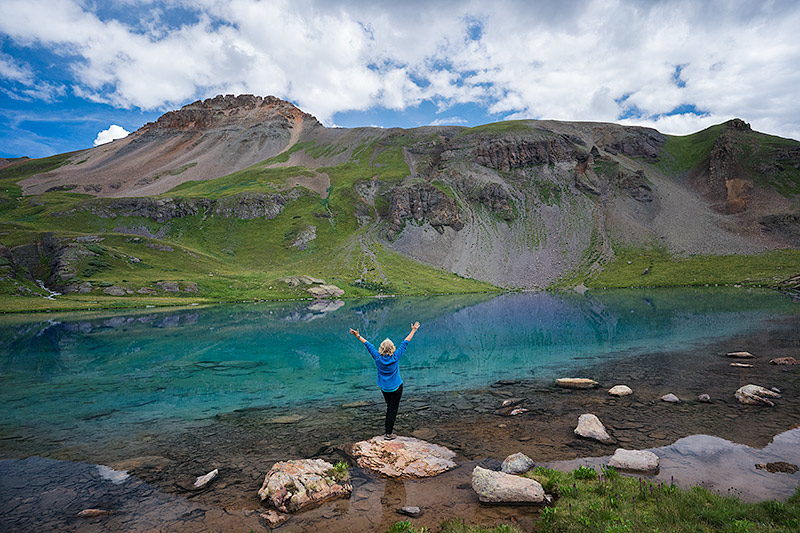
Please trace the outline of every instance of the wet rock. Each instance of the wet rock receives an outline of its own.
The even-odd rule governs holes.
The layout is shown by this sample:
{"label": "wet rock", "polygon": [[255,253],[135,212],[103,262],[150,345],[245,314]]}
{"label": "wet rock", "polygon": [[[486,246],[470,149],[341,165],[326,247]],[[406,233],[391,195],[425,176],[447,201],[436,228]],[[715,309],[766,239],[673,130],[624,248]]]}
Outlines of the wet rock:
{"label": "wet rock", "polygon": [[662,402],[663,401],[669,403],[680,403],[681,400],[675,395],[671,393],[665,395],[660,398]]}
{"label": "wet rock", "polygon": [[535,465],[534,461],[524,454],[518,452],[507,457],[503,462],[501,468],[501,472],[509,474],[521,474],[526,472],[533,468]]}
{"label": "wet rock", "polygon": [[613,396],[619,396],[617,397],[626,396],[632,394],[633,392],[631,388],[625,385],[617,385],[608,390],[608,393]]}
{"label": "wet rock", "polygon": [[113,513],[113,511],[104,509],[91,508],[89,509],[85,509],[79,512],[76,516],[80,518],[91,518],[101,516],[109,515]]}
{"label": "wet rock", "polygon": [[784,473],[793,474],[798,471],[798,466],[787,462],[779,461],[777,462],[772,462],[764,464],[756,464],[754,468],[761,470],[765,470],[771,473]]}
{"label": "wet rock", "polygon": [[488,503],[504,503],[508,504],[531,503],[541,503],[545,501],[545,493],[543,487],[536,480],[486,469],[476,466],[472,474],[472,488],[477,494],[481,502]]}
{"label": "wet rock", "polygon": [[735,398],[741,403],[747,405],[763,405],[774,406],[774,403],[768,398],[781,398],[780,394],[772,391],[760,386],[752,384],[748,384],[738,389],[735,393]]}
{"label": "wet rock", "polygon": [[742,368],[753,368],[752,364],[734,362],[729,364],[729,366],[733,367]]}
{"label": "wet rock", "polygon": [[556,385],[563,388],[578,389],[588,389],[593,388],[599,385],[599,383],[591,379],[585,378],[557,378],[556,381]]}
{"label": "wet rock", "polygon": [[438,435],[438,431],[434,429],[430,428],[420,428],[412,432],[412,436],[413,436],[419,439],[425,440],[429,440],[434,438]]}
{"label": "wet rock", "polygon": [[104,288],[103,293],[113,296],[124,296],[125,294],[125,290],[123,287],[117,286],[111,286],[111,287]]}
{"label": "wet rock", "polygon": [[215,469],[202,476],[197,477],[192,487],[196,489],[201,489],[208,485],[212,481],[217,477],[219,473],[218,469]]}
{"label": "wet rock", "polygon": [[413,506],[405,506],[397,510],[397,513],[407,516],[416,518],[422,516],[423,513],[419,507]]}
{"label": "wet rock", "polygon": [[279,513],[273,510],[268,510],[258,515],[259,517],[269,528],[277,528],[288,520],[292,516],[288,515]]}
{"label": "wet rock", "polygon": [[727,357],[738,358],[755,358],[755,357],[752,353],[745,351],[738,351],[736,352],[730,352],[726,354]]}
{"label": "wet rock", "polygon": [[267,421],[271,423],[282,424],[290,424],[295,423],[305,418],[303,415],[281,415],[279,416],[271,418]]}
{"label": "wet rock", "polygon": [[320,299],[327,298],[337,298],[344,295],[344,291],[338,287],[334,285],[326,284],[322,284],[324,285],[319,285],[308,288],[306,291],[313,296]]}
{"label": "wet rock", "polygon": [[361,441],[354,444],[352,448],[352,454],[361,468],[372,470],[390,477],[419,478],[435,476],[453,468],[457,465],[453,460],[456,454],[447,448],[411,437],[398,437],[393,440],[386,440],[381,436],[376,436],[367,441]]}
{"label": "wet rock", "polygon": [[711,397],[707,394],[703,393],[705,394],[700,394],[698,397],[698,401],[704,403],[710,403],[711,401]]}
{"label": "wet rock", "polygon": [[799,361],[792,357],[783,357],[779,358],[770,359],[769,363],[775,365],[797,365]]}
{"label": "wet rock", "polygon": [[293,512],[315,503],[350,494],[352,487],[349,483],[339,481],[333,477],[333,465],[321,459],[304,459],[277,462],[266,475],[258,494],[262,501],[267,500],[276,508],[283,512]]}
{"label": "wet rock", "polygon": [[357,408],[364,407],[368,406],[373,404],[372,403],[367,401],[361,400],[359,401],[347,403],[341,405],[342,408]]}
{"label": "wet rock", "polygon": [[592,414],[581,414],[578,420],[578,424],[574,431],[574,433],[578,436],[589,439],[593,439],[605,444],[611,444],[615,442],[613,438],[608,433],[605,427],[596,415]]}
{"label": "wet rock", "polygon": [[618,448],[610,460],[608,464],[616,469],[634,472],[653,474],[657,473],[659,469],[659,458],[655,453],[645,450],[629,450]]}

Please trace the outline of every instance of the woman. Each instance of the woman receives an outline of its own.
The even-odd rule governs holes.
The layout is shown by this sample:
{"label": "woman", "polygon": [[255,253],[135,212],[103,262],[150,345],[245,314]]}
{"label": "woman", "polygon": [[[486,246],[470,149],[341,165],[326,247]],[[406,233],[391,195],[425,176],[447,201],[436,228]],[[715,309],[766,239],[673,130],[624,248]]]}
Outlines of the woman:
{"label": "woman", "polygon": [[350,332],[363,343],[374,360],[377,368],[377,384],[381,388],[387,407],[385,422],[385,440],[393,440],[395,436],[392,431],[398,410],[403,388],[403,382],[399,374],[399,361],[419,326],[419,322],[415,322],[411,327],[411,331],[397,349],[390,339],[385,339],[377,349],[359,334],[359,330],[350,328]]}

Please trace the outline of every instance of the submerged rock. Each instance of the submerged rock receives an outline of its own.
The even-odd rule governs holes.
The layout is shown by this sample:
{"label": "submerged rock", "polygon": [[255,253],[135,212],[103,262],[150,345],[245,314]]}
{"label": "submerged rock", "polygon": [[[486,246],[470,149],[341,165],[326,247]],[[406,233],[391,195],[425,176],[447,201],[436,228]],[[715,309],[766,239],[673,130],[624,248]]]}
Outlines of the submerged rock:
{"label": "submerged rock", "polygon": [[476,466],[472,474],[472,488],[477,494],[481,502],[488,503],[504,503],[508,504],[529,503],[541,503],[545,501],[546,496],[542,485],[535,480],[505,473],[493,471]]}
{"label": "submerged rock", "polygon": [[193,485],[194,489],[199,489],[203,488],[207,485],[217,477],[219,473],[218,469],[215,469],[210,472],[202,476],[197,477]]}
{"label": "submerged rock", "polygon": [[259,519],[260,517],[268,527],[273,528],[277,528],[288,520],[289,520],[290,516],[285,514],[278,513],[273,510],[267,510],[259,515]]}
{"label": "submerged rock", "polygon": [[755,358],[755,357],[752,353],[745,351],[738,351],[736,352],[732,352],[726,353],[727,357],[738,358]]}
{"label": "submerged rock", "polygon": [[521,474],[526,472],[533,468],[535,465],[534,461],[524,454],[518,452],[507,457],[503,462],[501,468],[501,472],[509,474]]}
{"label": "submerged rock", "polygon": [[114,511],[103,509],[90,508],[92,509],[85,509],[79,512],[76,516],[80,518],[91,518],[101,516],[110,515]]}
{"label": "submerged rock", "polygon": [[411,437],[398,437],[392,440],[386,440],[381,436],[376,436],[368,440],[355,443],[352,448],[352,453],[361,468],[369,469],[390,477],[420,478],[434,476],[453,468],[457,465],[453,460],[456,453],[444,447]]}
{"label": "submerged rock", "polygon": [[578,389],[586,389],[593,388],[599,385],[599,383],[591,379],[585,378],[560,378],[556,380],[556,385],[563,388]]}
{"label": "submerged rock", "polygon": [[265,476],[262,486],[258,493],[261,500],[268,500],[274,507],[283,512],[294,512],[312,504],[349,494],[352,490],[352,486],[348,483],[335,479],[333,471],[333,465],[321,459],[304,459],[284,461],[276,463]]}
{"label": "submerged rock", "polygon": [[735,398],[741,403],[747,405],[763,405],[774,406],[774,403],[768,398],[781,398],[780,394],[760,386],[752,384],[748,384],[738,389],[735,393]]}
{"label": "submerged rock", "polygon": [[617,385],[608,390],[608,393],[613,396],[619,396],[617,397],[626,396],[632,394],[633,392],[631,388],[625,385]]}
{"label": "submerged rock", "polygon": [[659,469],[659,458],[655,453],[645,450],[629,450],[618,448],[610,460],[608,464],[616,469],[634,472],[656,474]]}
{"label": "submerged rock", "polygon": [[753,368],[752,364],[734,362],[729,364],[729,366],[733,367],[744,368]]}
{"label": "submerged rock", "polygon": [[578,424],[574,431],[574,433],[578,436],[589,439],[593,439],[605,444],[611,444],[616,441],[610,436],[602,423],[596,415],[592,414],[581,414],[578,420]]}
{"label": "submerged rock", "polygon": [[671,393],[670,393],[661,397],[661,401],[663,401],[669,403],[680,403],[681,400],[675,395]]}
{"label": "submerged rock", "polygon": [[777,462],[772,462],[764,464],[756,464],[754,468],[761,470],[765,470],[771,473],[784,473],[793,474],[798,471],[798,466],[787,462],[779,461]]}

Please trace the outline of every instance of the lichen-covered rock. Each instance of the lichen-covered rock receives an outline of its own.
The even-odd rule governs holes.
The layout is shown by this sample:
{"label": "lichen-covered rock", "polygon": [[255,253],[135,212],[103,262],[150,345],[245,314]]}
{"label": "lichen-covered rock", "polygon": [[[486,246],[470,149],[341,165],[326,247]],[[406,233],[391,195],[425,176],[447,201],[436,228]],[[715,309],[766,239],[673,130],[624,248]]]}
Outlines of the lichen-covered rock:
{"label": "lichen-covered rock", "polygon": [[625,385],[617,385],[609,389],[608,393],[613,396],[619,396],[617,397],[626,396],[632,394],[633,392],[631,388]]}
{"label": "lichen-covered rock", "polygon": [[501,472],[509,474],[521,474],[526,472],[533,468],[535,465],[534,461],[524,454],[518,452],[507,457],[503,462],[501,468]]}
{"label": "lichen-covered rock", "polygon": [[476,466],[472,474],[472,488],[477,494],[481,502],[514,504],[525,503],[543,503],[546,497],[542,485],[535,480],[505,473],[493,471]]}
{"label": "lichen-covered rock", "polygon": [[381,436],[377,436],[365,441],[361,441],[353,444],[352,453],[361,468],[372,470],[389,477],[418,478],[435,476],[453,468],[457,465],[453,460],[456,453],[444,447],[411,437],[398,437],[392,440],[386,440]]}
{"label": "lichen-covered rock", "polygon": [[557,378],[556,381],[556,385],[563,388],[580,389],[587,389],[596,387],[600,384],[592,379],[584,378]]}
{"label": "lichen-covered rock", "polygon": [[760,386],[752,384],[748,384],[738,389],[735,393],[735,398],[741,403],[747,405],[763,405],[774,406],[774,403],[768,398],[781,398],[780,394],[772,391]]}
{"label": "lichen-covered rock", "polygon": [[266,475],[258,495],[262,501],[266,500],[281,512],[294,512],[310,505],[348,494],[352,491],[352,486],[347,482],[340,481],[335,478],[333,472],[333,465],[321,459],[305,459],[277,462]]}
{"label": "lichen-covered rock", "polygon": [[653,474],[657,473],[659,468],[659,458],[655,453],[645,450],[629,450],[618,448],[610,460],[608,465],[620,470]]}
{"label": "lichen-covered rock", "polygon": [[592,414],[581,414],[578,420],[578,424],[574,431],[574,433],[578,436],[589,439],[593,439],[605,444],[611,444],[616,441],[610,436],[602,423],[596,415]]}

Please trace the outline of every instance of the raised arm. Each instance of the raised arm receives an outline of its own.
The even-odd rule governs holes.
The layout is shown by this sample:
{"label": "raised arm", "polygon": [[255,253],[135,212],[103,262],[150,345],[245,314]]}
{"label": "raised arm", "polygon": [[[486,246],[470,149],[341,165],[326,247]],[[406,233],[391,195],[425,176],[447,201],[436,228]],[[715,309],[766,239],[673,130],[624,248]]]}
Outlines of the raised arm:
{"label": "raised arm", "polygon": [[411,341],[416,331],[419,327],[420,326],[419,322],[416,322],[411,325],[411,330],[407,337],[406,336],[405,341]]}
{"label": "raised arm", "polygon": [[358,329],[354,329],[350,328],[350,333],[354,335],[357,339],[363,343],[366,343],[366,339],[363,338],[360,334]]}

